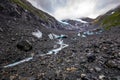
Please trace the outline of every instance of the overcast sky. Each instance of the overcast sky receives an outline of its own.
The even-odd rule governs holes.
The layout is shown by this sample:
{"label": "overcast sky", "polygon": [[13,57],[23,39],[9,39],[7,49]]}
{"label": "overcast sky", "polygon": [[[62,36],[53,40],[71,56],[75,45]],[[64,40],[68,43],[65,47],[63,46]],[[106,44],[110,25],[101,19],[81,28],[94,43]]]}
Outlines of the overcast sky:
{"label": "overcast sky", "polygon": [[45,11],[53,16],[57,19],[59,20],[66,19],[73,19],[82,17],[86,17],[95,18],[100,15],[103,14],[111,9],[112,9],[118,6],[119,4],[120,6],[120,0],[27,0],[29,1],[36,7],[44,11]]}

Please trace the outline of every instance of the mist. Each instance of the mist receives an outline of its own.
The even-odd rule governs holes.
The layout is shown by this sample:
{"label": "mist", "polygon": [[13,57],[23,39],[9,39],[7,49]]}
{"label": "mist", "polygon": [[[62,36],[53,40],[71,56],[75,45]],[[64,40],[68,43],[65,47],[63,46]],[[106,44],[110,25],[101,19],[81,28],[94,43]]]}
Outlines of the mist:
{"label": "mist", "polygon": [[31,4],[37,8],[46,12],[53,16],[58,20],[69,19],[73,19],[85,17],[96,18],[96,17],[105,13],[110,10],[116,8],[119,4],[120,6],[120,0],[28,0]]}

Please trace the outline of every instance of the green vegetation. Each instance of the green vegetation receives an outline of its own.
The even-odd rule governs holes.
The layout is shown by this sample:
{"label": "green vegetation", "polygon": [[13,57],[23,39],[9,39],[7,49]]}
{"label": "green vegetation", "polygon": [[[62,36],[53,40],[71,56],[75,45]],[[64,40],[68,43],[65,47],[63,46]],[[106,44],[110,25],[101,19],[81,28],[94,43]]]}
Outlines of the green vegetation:
{"label": "green vegetation", "polygon": [[102,23],[101,26],[105,27],[106,30],[108,30],[112,28],[113,27],[120,26],[120,10],[118,10],[112,14],[107,15],[102,19]]}
{"label": "green vegetation", "polygon": [[25,9],[29,11],[43,19],[45,21],[47,21],[48,17],[49,16],[45,16],[47,15],[43,12],[39,10],[32,6],[31,7],[31,3],[30,5],[26,0],[10,0],[14,3],[15,3]]}

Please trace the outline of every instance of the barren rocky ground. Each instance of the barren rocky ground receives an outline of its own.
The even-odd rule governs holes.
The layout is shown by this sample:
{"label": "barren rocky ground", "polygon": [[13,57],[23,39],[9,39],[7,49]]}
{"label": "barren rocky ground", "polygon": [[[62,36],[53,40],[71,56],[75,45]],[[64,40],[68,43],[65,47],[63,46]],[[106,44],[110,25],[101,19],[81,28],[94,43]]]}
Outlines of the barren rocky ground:
{"label": "barren rocky ground", "polygon": [[[16,15],[4,14],[3,15],[4,11],[0,13],[0,80],[120,80],[120,28],[119,26],[111,29],[111,30],[101,32],[100,34],[95,34],[82,36],[78,36],[78,32],[65,30],[60,30],[49,28],[47,28],[41,25],[41,22],[37,21],[36,18],[32,18],[29,20],[26,19],[21,17],[16,17]],[[47,36],[51,34],[56,34],[51,36]],[[37,33],[34,36],[33,33]],[[33,14],[32,17],[34,17]],[[66,36],[61,36],[64,35]]]}

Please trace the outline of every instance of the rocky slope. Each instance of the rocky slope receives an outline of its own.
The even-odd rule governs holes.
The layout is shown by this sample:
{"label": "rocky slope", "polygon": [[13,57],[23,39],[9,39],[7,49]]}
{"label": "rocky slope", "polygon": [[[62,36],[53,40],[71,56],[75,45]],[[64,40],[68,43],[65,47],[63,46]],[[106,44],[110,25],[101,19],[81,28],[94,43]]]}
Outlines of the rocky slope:
{"label": "rocky slope", "polygon": [[[107,31],[101,31],[101,29],[96,29],[96,28],[91,31],[88,30],[81,32],[75,30],[73,31],[70,30],[69,27],[65,28],[62,26],[67,26],[61,22],[56,21],[54,18],[43,12],[38,10],[33,7],[27,2],[24,0],[1,0],[0,3],[0,80],[119,80],[120,78],[120,27],[113,27],[111,30]],[[80,24],[84,24],[79,22],[80,23],[76,22],[74,23]],[[71,22],[73,26],[74,21]]]}
{"label": "rocky slope", "polygon": [[22,19],[28,21],[33,20],[31,19],[36,19],[36,21],[41,23],[41,25],[48,28],[52,28],[57,29],[61,28],[61,23],[60,23],[53,18],[53,17],[42,11],[35,8],[29,3],[25,0],[3,0],[5,1],[1,1],[0,4],[0,8],[1,12],[0,13],[5,15],[11,17]]}

